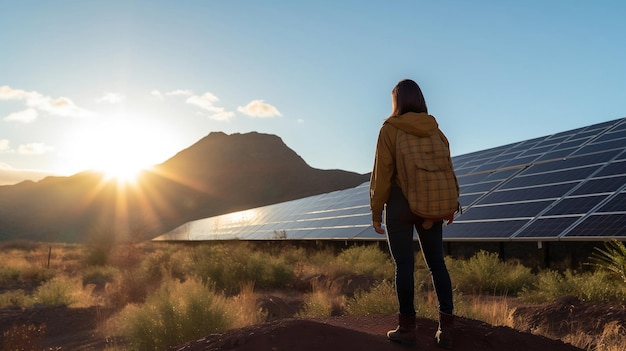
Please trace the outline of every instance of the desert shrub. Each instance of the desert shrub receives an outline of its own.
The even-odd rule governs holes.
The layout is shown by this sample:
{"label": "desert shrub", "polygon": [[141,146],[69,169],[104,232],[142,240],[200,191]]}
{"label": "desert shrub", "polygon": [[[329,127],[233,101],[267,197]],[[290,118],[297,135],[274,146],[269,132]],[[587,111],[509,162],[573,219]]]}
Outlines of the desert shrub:
{"label": "desert shrub", "polygon": [[582,273],[568,270],[562,273],[552,270],[547,270],[539,273],[537,281],[535,286],[525,289],[519,296],[529,301],[540,302],[551,301],[558,297],[569,295],[575,296],[582,301],[626,300],[626,290],[620,282],[615,280],[611,274],[605,271],[587,272]]}
{"label": "desert shrub", "polygon": [[481,250],[468,260],[461,260],[447,259],[447,264],[453,283],[458,291],[465,293],[478,294],[503,295],[515,295],[521,292],[525,288],[530,286],[534,283],[536,278],[529,268],[527,268],[515,261],[504,262],[499,259],[498,254]]}
{"label": "desert shrub", "polygon": [[389,281],[385,280],[372,288],[368,291],[357,291],[354,297],[347,300],[345,308],[347,313],[351,315],[387,314],[396,313],[398,309],[394,284]]}
{"label": "desert shrub", "polygon": [[596,247],[591,257],[591,265],[593,265],[600,269],[605,270],[609,272],[626,283],[626,247],[623,242],[612,240],[604,243],[604,250]]}
{"label": "desert shrub", "polygon": [[74,301],[72,294],[76,286],[72,284],[69,278],[60,276],[53,279],[43,284],[37,288],[33,296],[36,302],[48,306],[64,305],[67,306],[71,305]]}
{"label": "desert shrub", "polygon": [[315,275],[324,274],[330,276],[337,276],[341,274],[336,273],[343,267],[339,267],[336,263],[337,256],[333,251],[328,248],[323,248],[323,249],[312,251],[298,258],[296,258],[298,263],[295,265],[301,265],[302,267],[301,271],[305,275]]}
{"label": "desert shrub", "polygon": [[92,239],[92,241],[88,243],[85,257],[85,261],[87,265],[105,265],[109,263],[111,252],[113,248],[113,239],[105,235],[103,235]]}
{"label": "desert shrub", "polygon": [[292,282],[295,275],[292,266],[282,257],[270,255],[263,252],[250,249],[248,245],[216,245],[199,247],[196,253],[197,261],[191,269],[204,283],[213,283],[217,289],[222,289],[230,293],[235,293],[241,285],[253,281],[255,286],[262,289],[269,288],[277,288],[286,287]]}
{"label": "desert shrub", "polygon": [[163,251],[156,251],[146,255],[139,265],[134,270],[135,274],[142,276],[142,281],[160,283],[163,278],[170,270],[171,265],[170,260],[170,253]]}
{"label": "desert shrub", "polygon": [[181,283],[175,280],[168,280],[157,290],[148,296],[145,303],[138,305],[132,304],[123,309],[116,318],[119,331],[128,341],[132,350],[163,350],[203,336],[225,330],[231,327],[233,323],[233,316],[229,313],[230,309],[226,298],[218,294],[211,288],[197,280],[191,279]]}
{"label": "desert shrub", "polygon": [[328,317],[332,315],[338,315],[344,307],[344,298],[341,294],[341,287],[330,281],[323,284],[316,281],[312,284],[313,291],[310,293],[305,295],[303,308],[298,313],[299,316],[309,318],[315,318]]}
{"label": "desert shrub", "polygon": [[284,258],[288,263],[292,264],[296,264],[301,263],[302,259],[309,256],[309,254],[305,248],[294,246],[288,246],[280,248],[282,249],[275,254]]}
{"label": "desert shrub", "polygon": [[102,286],[113,281],[120,273],[118,269],[114,267],[110,266],[90,266],[85,269],[82,275],[82,282],[83,286],[89,284],[101,285]]}
{"label": "desert shrub", "polygon": [[19,278],[21,273],[19,269],[15,267],[11,267],[2,265],[1,267],[0,265],[0,284],[5,284],[12,281],[17,281]]}
{"label": "desert shrub", "polygon": [[158,262],[153,260],[157,255],[150,254],[151,259],[147,259],[141,262],[137,267],[121,271],[117,276],[118,278],[108,285],[106,291],[105,302],[109,307],[120,308],[130,303],[143,303],[150,292],[156,290],[169,275],[166,268],[162,267]]}
{"label": "desert shrub", "polygon": [[15,306],[24,307],[31,307],[34,302],[33,298],[28,295],[21,289],[11,290],[4,293],[0,294],[0,308],[11,307]]}
{"label": "desert shrub", "polygon": [[54,278],[56,274],[55,270],[35,265],[31,265],[31,266],[23,268],[20,273],[20,279],[25,281],[29,281],[37,283],[44,283]]}
{"label": "desert shrub", "polygon": [[261,323],[267,320],[268,314],[268,310],[262,309],[259,300],[259,295],[254,290],[254,283],[246,283],[241,286],[239,294],[229,298],[229,305],[231,306],[229,309],[234,317],[234,327],[241,327]]}
{"label": "desert shrub", "polygon": [[337,257],[336,261],[346,273],[353,273],[359,275],[365,275],[383,279],[386,278],[388,279],[393,276],[393,264],[388,255],[381,250],[377,246],[371,245],[362,245],[358,246],[353,246],[340,252]]}

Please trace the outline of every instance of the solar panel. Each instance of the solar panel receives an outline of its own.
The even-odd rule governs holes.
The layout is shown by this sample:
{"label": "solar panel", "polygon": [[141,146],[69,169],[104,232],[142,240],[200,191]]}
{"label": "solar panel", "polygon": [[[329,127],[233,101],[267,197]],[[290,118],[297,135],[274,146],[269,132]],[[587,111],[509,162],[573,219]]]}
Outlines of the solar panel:
{"label": "solar panel", "polygon": [[190,222],[154,240],[321,240],[379,240],[384,237],[374,232],[371,226],[371,215],[369,209],[369,182],[355,188],[314,196],[282,203]]}
{"label": "solar panel", "polygon": [[[454,223],[444,228],[444,241],[522,241],[591,240],[626,239],[626,117],[555,134],[454,157],[453,162],[461,190],[460,202],[464,211],[456,216]],[[369,182],[358,187],[190,222],[154,240],[385,240],[384,236],[375,233],[371,226],[371,215],[369,209]]]}

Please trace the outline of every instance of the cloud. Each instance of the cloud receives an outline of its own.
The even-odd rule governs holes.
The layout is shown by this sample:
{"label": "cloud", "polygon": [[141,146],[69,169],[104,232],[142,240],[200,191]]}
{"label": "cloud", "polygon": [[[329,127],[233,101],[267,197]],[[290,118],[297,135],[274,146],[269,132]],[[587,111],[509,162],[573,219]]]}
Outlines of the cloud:
{"label": "cloud", "polygon": [[200,96],[194,95],[189,97],[186,101],[188,103],[196,106],[208,111],[215,112],[222,112],[219,107],[212,105],[220,100],[216,96],[209,92],[207,92]]}
{"label": "cloud", "polygon": [[85,117],[94,114],[75,105],[71,99],[64,97],[54,99],[45,96],[37,99],[29,99],[27,103],[28,106],[35,108],[53,115],[68,117]]}
{"label": "cloud", "polygon": [[103,103],[117,104],[122,102],[125,98],[125,96],[119,93],[106,92],[104,95],[99,98],[96,99],[96,102]]}
{"label": "cloud", "polygon": [[152,90],[150,94],[155,97],[160,98],[158,99],[163,99],[163,95],[160,91],[155,89],[156,90]]}
{"label": "cloud", "polygon": [[19,146],[17,150],[18,154],[29,155],[37,155],[47,153],[47,152],[52,150],[54,148],[44,145],[46,144],[40,143],[31,143],[27,144],[24,144]]}
{"label": "cloud", "polygon": [[165,95],[170,96],[188,96],[193,95],[193,92],[190,90],[182,89],[179,89],[175,90],[165,93]]}
{"label": "cloud", "polygon": [[235,116],[234,112],[228,111],[224,111],[221,109],[222,111],[219,112],[209,116],[209,118],[214,120],[221,121],[228,121],[234,117]]}
{"label": "cloud", "polygon": [[227,111],[222,107],[215,106],[214,103],[220,101],[213,93],[207,92],[202,95],[193,95],[186,99],[187,103],[194,105],[212,113],[208,118],[219,121],[229,121],[235,116],[234,112]]}
{"label": "cloud", "polygon": [[31,98],[35,98],[42,95],[36,92],[28,92],[23,90],[17,89],[13,89],[8,86],[0,86],[0,100],[26,100]]}
{"label": "cloud", "polygon": [[25,100],[26,106],[53,115],[68,117],[82,117],[92,115],[93,113],[85,109],[79,107],[70,99],[66,97],[60,97],[55,99],[49,96],[44,95],[34,91],[26,91],[18,89],[14,89],[8,86],[0,86],[0,100]]}
{"label": "cloud", "polygon": [[163,93],[159,90],[156,89],[151,91],[151,95],[160,99],[164,99],[167,96],[189,96],[193,95],[193,91],[186,89],[178,89]]}
{"label": "cloud", "polygon": [[279,116],[282,114],[273,106],[264,102],[263,100],[253,100],[245,106],[241,106],[236,109],[242,113],[252,117],[269,118]]}
{"label": "cloud", "polygon": [[24,155],[37,155],[44,154],[48,152],[53,150],[53,147],[48,146],[43,143],[32,143],[19,145],[17,149],[10,148],[10,143],[8,139],[0,139],[0,152],[7,153],[16,153]]}
{"label": "cloud", "polygon": [[4,120],[9,122],[13,122],[30,123],[37,119],[38,115],[38,111],[32,108],[28,108],[28,109],[21,111],[12,113],[5,117]]}

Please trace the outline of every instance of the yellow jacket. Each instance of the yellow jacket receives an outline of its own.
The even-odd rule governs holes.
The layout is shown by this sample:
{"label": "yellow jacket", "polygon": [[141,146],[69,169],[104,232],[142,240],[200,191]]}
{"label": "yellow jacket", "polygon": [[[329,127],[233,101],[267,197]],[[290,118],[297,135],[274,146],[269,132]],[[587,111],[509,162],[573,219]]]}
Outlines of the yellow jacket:
{"label": "yellow jacket", "polygon": [[438,133],[441,140],[449,150],[449,141],[440,129],[434,117],[425,113],[417,113],[411,112],[398,116],[394,116],[387,118],[380,130],[376,150],[373,170],[371,175],[370,184],[370,206],[372,213],[372,220],[376,222],[382,222],[382,215],[385,203],[387,202],[392,184],[404,188],[399,182],[396,172],[396,166],[403,166],[396,163],[396,137],[399,129],[406,133],[421,137],[428,137]]}

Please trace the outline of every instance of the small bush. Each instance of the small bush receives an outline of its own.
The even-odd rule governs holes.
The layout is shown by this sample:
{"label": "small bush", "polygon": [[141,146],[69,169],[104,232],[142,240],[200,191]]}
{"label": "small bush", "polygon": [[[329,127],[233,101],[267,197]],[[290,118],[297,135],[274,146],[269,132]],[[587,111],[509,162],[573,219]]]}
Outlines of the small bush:
{"label": "small bush", "polygon": [[371,245],[362,245],[360,246],[353,246],[341,252],[336,259],[336,262],[341,265],[345,273],[353,273],[359,275],[365,275],[382,279],[393,277],[393,264],[388,255],[382,251],[377,246]]}
{"label": "small bush", "polygon": [[200,247],[195,254],[198,260],[191,269],[203,282],[214,284],[216,288],[224,290],[232,294],[236,293],[241,285],[253,281],[255,286],[261,289],[288,287],[295,275],[292,267],[283,257],[275,256],[263,252],[251,250],[247,245],[216,245]]}
{"label": "small bush", "polygon": [[605,242],[604,246],[605,250],[596,248],[591,258],[592,262],[591,264],[599,268],[607,271],[614,275],[626,283],[626,247],[623,242],[614,240],[614,241]]}
{"label": "small bush", "polygon": [[571,270],[567,270],[563,273],[551,270],[547,270],[539,273],[537,282],[535,286],[524,289],[520,297],[530,301],[539,302],[551,301],[560,296],[571,295],[575,296],[582,301],[626,300],[626,290],[620,282],[615,280],[611,274],[604,271],[578,273]]}
{"label": "small bush", "polygon": [[230,308],[225,298],[196,280],[187,280],[184,284],[171,279],[155,292],[149,295],[144,304],[138,305],[129,305],[116,317],[120,331],[129,341],[131,350],[162,350],[172,346],[179,345],[187,341],[197,339],[203,336],[228,329],[233,325],[233,317],[229,312]]}
{"label": "small bush", "polygon": [[26,307],[31,307],[34,302],[33,298],[26,294],[23,290],[19,289],[17,290],[13,290],[0,294],[0,308],[13,307],[13,306]]}
{"label": "small bush", "polygon": [[74,301],[72,294],[75,288],[68,278],[62,277],[57,277],[45,283],[36,289],[34,296],[36,302],[48,306],[64,305],[67,306],[71,305]]}
{"label": "small bush", "polygon": [[25,281],[29,281],[37,283],[44,283],[52,279],[56,274],[55,270],[33,265],[30,266],[22,269],[21,272],[20,279]]}
{"label": "small bush", "polygon": [[234,327],[241,327],[261,323],[267,320],[268,312],[269,311],[263,310],[258,302],[259,296],[254,291],[254,284],[248,283],[241,286],[239,294],[230,298],[229,299],[229,304],[233,313],[234,319]]}
{"label": "small bush", "polygon": [[385,280],[368,291],[358,291],[353,298],[349,299],[346,303],[346,312],[351,315],[389,314],[397,313],[398,307],[394,284],[389,281]]}
{"label": "small bush", "polygon": [[91,266],[87,267],[83,273],[82,282],[83,286],[90,284],[94,284],[98,286],[103,286],[107,283],[112,282],[119,274],[119,270],[113,267],[109,266]]}
{"label": "small bush", "polygon": [[325,284],[314,282],[313,285],[313,291],[305,296],[303,309],[297,314],[302,317],[315,318],[328,317],[334,315],[339,315],[344,306],[344,298],[341,294],[341,287],[334,284],[332,282]]}
{"label": "small bush", "polygon": [[16,281],[20,278],[21,272],[18,268],[14,267],[4,266],[0,266],[0,284],[5,284],[12,281]]}
{"label": "small bush", "polygon": [[501,261],[496,253],[491,253],[481,250],[468,260],[456,260],[448,259],[447,263],[453,283],[460,292],[474,294],[505,295],[516,295],[528,287],[533,285],[535,278],[530,269],[514,261],[506,262]]}

